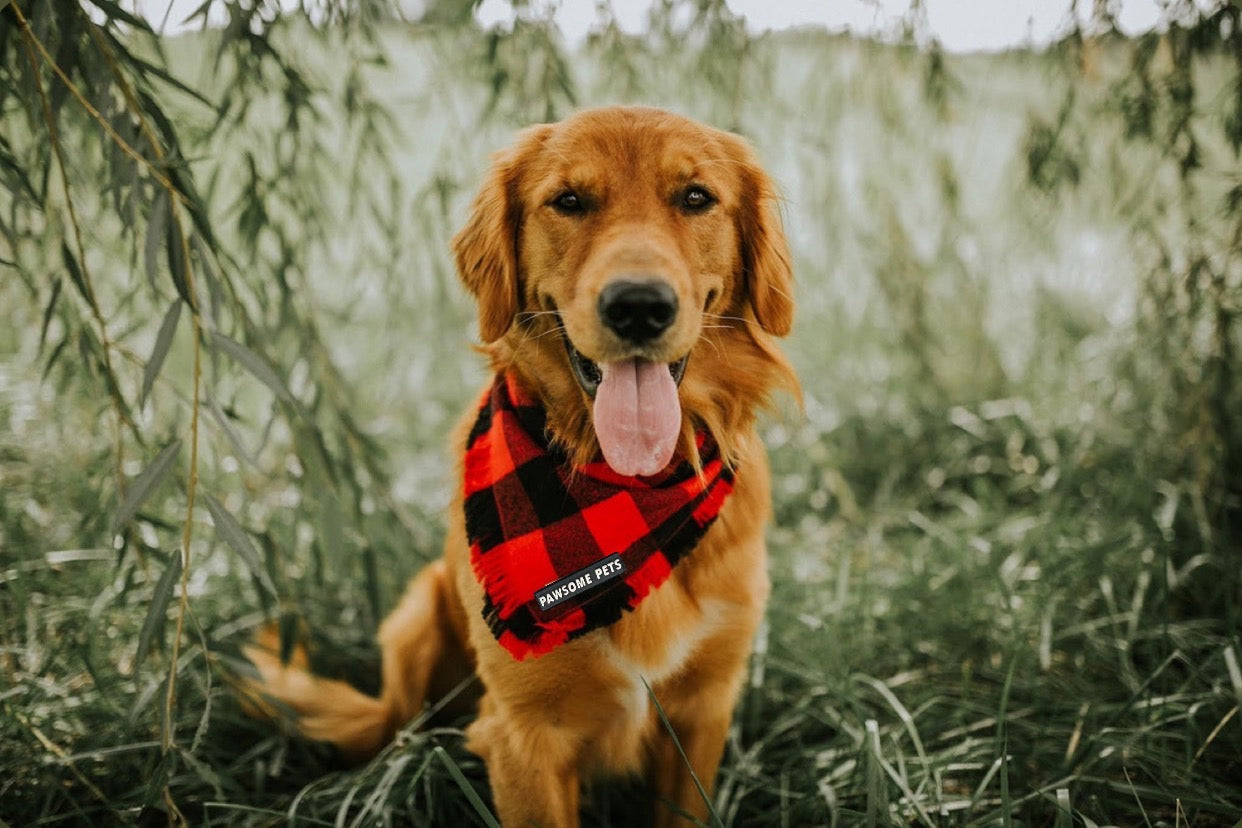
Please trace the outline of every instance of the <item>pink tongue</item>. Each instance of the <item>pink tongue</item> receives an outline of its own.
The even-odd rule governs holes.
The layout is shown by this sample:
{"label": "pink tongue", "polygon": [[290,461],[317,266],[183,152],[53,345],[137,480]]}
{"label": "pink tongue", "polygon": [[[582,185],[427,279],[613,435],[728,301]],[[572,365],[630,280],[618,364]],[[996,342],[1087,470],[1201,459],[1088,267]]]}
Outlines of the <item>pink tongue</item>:
{"label": "pink tongue", "polygon": [[639,360],[600,365],[603,377],[595,395],[594,410],[595,430],[606,462],[616,472],[623,475],[653,475],[664,469],[672,459],[681,425],[681,413],[676,384],[667,365]]}

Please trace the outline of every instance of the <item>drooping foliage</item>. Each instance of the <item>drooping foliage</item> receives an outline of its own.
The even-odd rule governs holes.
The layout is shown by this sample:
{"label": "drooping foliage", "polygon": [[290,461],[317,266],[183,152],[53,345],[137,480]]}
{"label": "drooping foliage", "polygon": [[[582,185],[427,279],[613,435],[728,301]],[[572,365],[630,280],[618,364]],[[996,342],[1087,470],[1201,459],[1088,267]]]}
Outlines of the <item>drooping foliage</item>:
{"label": "drooping foliage", "polygon": [[[472,313],[451,269],[447,242],[490,152],[523,125],[615,100],[667,106],[750,136],[782,185],[798,277],[799,322],[788,348],[807,389],[807,409],[768,428],[775,477],[774,600],[727,751],[714,812],[726,824],[1233,824],[1238,818],[1242,505],[1242,386],[1237,382],[1242,304],[1242,22],[1236,0],[1203,10],[1173,3],[1167,30],[1129,39],[1114,31],[1109,3],[1047,50],[967,57],[942,52],[917,1],[885,44],[815,31],[756,35],[720,0],[660,0],[640,37],[621,31],[606,3],[586,43],[566,45],[543,5],[515,3],[515,23],[484,32],[472,21],[472,0],[423,3],[417,20],[381,0],[330,0],[288,12],[255,0],[207,0],[176,37],[112,0],[10,0],[0,11],[0,819],[14,823],[167,821],[488,824],[486,775],[453,728],[405,731],[394,746],[360,770],[247,719],[229,690],[237,643],[263,622],[277,624],[285,646],[309,634],[326,670],[373,687],[377,666],[369,638],[408,575],[437,553],[453,470],[441,447],[453,415],[485,379],[470,349]],[[624,785],[595,790],[589,824],[624,823],[637,796]]]}

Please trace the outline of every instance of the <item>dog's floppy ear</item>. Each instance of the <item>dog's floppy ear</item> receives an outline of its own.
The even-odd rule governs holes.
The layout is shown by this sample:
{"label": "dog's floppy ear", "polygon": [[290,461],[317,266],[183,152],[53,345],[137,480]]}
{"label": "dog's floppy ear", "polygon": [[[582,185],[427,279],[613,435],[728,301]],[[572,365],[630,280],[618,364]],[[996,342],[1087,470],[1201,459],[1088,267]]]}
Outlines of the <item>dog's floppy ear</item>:
{"label": "dog's floppy ear", "polygon": [[729,136],[730,149],[739,168],[742,182],[742,197],[737,214],[745,285],[756,319],[764,330],[776,336],[785,336],[791,331],[794,309],[791,258],[778,211],[778,196],[773,182],[759,164],[750,146],[740,138]]}
{"label": "dog's floppy ear", "polygon": [[506,333],[520,308],[518,243],[522,218],[519,187],[522,170],[533,152],[537,150],[548,127],[535,127],[522,132],[513,146],[494,155],[491,168],[474,198],[466,225],[453,237],[452,244],[459,277],[478,302],[480,336],[486,342],[495,342]]}

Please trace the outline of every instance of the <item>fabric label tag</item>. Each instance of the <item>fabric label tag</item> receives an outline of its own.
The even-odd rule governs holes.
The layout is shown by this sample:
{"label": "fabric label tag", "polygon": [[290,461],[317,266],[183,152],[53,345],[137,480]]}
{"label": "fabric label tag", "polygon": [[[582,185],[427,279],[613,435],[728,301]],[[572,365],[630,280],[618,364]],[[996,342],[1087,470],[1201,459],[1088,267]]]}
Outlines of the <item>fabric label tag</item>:
{"label": "fabric label tag", "polygon": [[540,610],[547,610],[570,598],[592,589],[625,574],[625,567],[619,554],[613,554],[575,572],[536,591],[534,597]]}

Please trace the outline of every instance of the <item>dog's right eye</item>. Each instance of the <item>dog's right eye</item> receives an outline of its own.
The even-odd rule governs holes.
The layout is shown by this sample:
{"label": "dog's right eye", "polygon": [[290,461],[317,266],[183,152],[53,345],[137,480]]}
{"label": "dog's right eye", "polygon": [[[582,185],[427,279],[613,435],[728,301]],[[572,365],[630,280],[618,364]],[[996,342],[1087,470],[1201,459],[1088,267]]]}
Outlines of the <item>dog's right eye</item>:
{"label": "dog's right eye", "polygon": [[571,191],[564,191],[554,197],[550,203],[552,207],[562,214],[569,215],[575,215],[583,213],[585,209],[583,201],[577,194]]}

